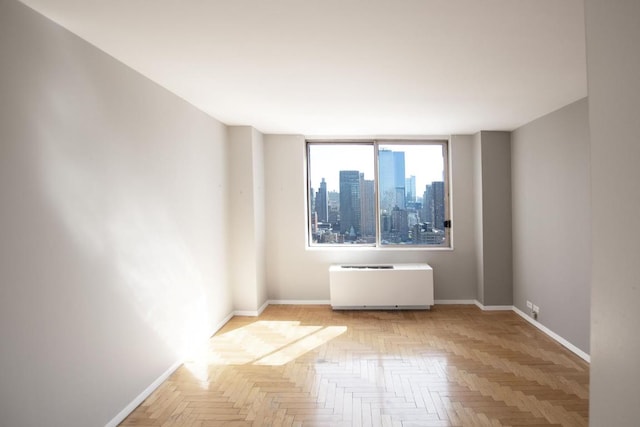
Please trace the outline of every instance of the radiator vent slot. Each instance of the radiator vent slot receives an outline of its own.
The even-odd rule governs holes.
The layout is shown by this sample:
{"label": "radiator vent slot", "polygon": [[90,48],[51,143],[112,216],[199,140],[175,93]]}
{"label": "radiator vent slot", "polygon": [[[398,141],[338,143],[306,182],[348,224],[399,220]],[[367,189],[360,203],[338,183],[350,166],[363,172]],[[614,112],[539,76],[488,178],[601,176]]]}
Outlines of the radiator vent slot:
{"label": "radiator vent slot", "polygon": [[375,269],[373,270],[382,269],[392,269],[395,267],[392,265],[344,265],[339,267],[346,269]]}

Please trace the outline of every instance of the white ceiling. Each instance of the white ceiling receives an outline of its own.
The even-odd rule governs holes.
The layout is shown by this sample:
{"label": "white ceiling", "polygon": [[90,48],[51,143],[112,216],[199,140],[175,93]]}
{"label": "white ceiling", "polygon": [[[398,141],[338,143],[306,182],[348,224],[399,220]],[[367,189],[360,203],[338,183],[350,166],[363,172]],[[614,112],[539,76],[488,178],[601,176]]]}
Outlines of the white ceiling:
{"label": "white ceiling", "polygon": [[296,133],[310,135],[437,135],[476,132],[480,130],[510,130],[587,95],[583,0],[90,0],[22,0],[25,3],[226,124],[251,125],[266,133]]}

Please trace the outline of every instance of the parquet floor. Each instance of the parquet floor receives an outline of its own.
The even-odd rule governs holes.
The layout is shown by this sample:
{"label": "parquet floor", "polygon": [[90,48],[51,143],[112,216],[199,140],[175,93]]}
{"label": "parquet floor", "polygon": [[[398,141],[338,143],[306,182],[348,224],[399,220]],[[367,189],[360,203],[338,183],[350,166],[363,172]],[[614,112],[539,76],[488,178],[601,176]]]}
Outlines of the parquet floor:
{"label": "parquet floor", "polygon": [[182,366],[120,425],[127,426],[363,426],[587,426],[589,365],[543,334],[512,312],[484,312],[473,306],[436,306],[429,311],[332,311],[329,306],[269,306],[259,318],[235,317],[211,339],[205,355]]}

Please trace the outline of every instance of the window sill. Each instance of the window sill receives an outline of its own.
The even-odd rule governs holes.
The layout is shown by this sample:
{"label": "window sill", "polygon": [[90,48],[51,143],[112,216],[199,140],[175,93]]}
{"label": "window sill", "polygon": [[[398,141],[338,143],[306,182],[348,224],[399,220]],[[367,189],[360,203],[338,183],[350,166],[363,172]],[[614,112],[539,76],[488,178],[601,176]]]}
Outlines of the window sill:
{"label": "window sill", "polygon": [[344,251],[367,252],[387,252],[385,251],[394,252],[399,251],[416,252],[443,252],[453,251],[454,247],[416,247],[394,246],[393,247],[365,246],[334,245],[328,246],[312,246],[306,245],[306,251],[317,251],[321,252],[332,251]]}

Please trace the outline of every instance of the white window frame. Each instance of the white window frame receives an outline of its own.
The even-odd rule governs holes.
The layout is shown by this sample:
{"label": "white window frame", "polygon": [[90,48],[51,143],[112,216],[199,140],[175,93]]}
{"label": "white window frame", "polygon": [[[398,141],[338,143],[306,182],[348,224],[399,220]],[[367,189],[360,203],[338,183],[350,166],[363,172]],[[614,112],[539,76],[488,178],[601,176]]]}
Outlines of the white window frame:
{"label": "white window frame", "polygon": [[[305,144],[305,173],[307,178],[306,193],[306,232],[307,248],[314,249],[328,248],[333,249],[345,248],[349,250],[360,249],[405,250],[453,250],[451,218],[452,214],[450,191],[450,184],[451,180],[449,162],[450,140],[443,138],[408,139],[360,139],[356,140],[306,139]],[[445,243],[441,245],[417,244],[382,244],[381,219],[379,188],[380,184],[379,173],[379,146],[396,145],[402,146],[411,145],[442,145],[443,154],[444,201],[445,207],[445,221],[448,221],[449,226],[445,228]],[[350,244],[338,243],[334,244],[324,243],[313,243],[311,216],[312,207],[310,170],[311,166],[310,146],[322,144],[333,145],[371,145],[374,151],[374,173],[375,225],[376,229],[375,238],[375,243],[367,244]]]}

